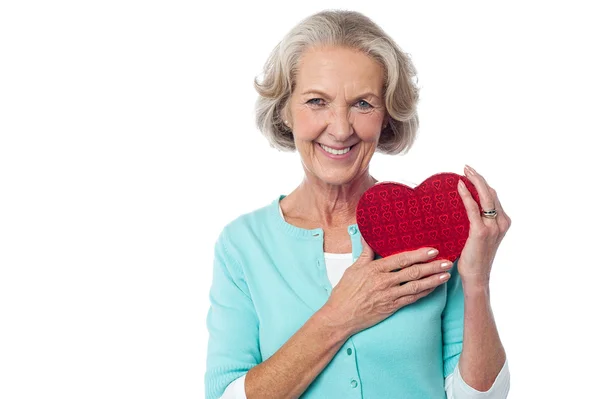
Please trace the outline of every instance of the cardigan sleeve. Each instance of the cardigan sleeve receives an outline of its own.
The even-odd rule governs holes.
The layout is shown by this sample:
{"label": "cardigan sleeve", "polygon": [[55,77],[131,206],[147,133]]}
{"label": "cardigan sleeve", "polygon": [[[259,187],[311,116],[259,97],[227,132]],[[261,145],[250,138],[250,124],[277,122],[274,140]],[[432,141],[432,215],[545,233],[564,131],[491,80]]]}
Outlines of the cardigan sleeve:
{"label": "cardigan sleeve", "polygon": [[507,360],[505,360],[505,363],[497,376],[491,388],[487,391],[478,391],[467,384],[462,378],[458,364],[454,372],[446,378],[445,387],[447,395],[447,399],[507,399],[510,388],[510,375]]}
{"label": "cardigan sleeve", "polygon": [[241,377],[240,377],[231,383],[226,389],[223,395],[218,399],[247,399],[245,392],[245,379],[246,375],[245,374]]}
{"label": "cardigan sleeve", "polygon": [[241,266],[229,253],[227,247],[227,239],[225,229],[219,237],[215,246],[212,283],[209,293],[210,306],[206,320],[209,335],[208,342],[205,381],[205,398],[210,399],[217,399],[222,395],[229,384],[243,375],[262,361],[259,345],[259,327],[258,318],[243,273]]}
{"label": "cardigan sleeve", "polygon": [[463,341],[464,317],[464,295],[461,280],[457,269],[458,261],[458,257],[450,271],[451,276],[446,284],[447,292],[446,304],[442,314],[442,342],[443,372],[444,378],[451,374],[458,363],[459,357],[462,351]]}

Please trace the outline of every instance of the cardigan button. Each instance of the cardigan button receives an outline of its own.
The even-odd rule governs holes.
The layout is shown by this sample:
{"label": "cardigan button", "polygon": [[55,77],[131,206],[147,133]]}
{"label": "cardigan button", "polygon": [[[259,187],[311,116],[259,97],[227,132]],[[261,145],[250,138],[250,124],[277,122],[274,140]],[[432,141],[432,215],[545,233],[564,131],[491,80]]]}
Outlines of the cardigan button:
{"label": "cardigan button", "polygon": [[351,384],[352,388],[356,388],[358,384],[356,380],[352,379],[354,380],[351,380]]}
{"label": "cardigan button", "polygon": [[347,354],[350,355],[352,354],[352,349],[350,348],[347,349]]}

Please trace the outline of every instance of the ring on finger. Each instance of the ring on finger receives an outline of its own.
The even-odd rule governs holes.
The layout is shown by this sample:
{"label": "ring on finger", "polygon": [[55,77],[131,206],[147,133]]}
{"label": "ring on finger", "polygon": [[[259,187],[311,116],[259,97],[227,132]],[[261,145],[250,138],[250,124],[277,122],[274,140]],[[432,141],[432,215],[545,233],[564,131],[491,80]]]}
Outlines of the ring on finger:
{"label": "ring on finger", "polygon": [[489,210],[483,210],[482,213],[483,217],[493,219],[497,217],[497,213],[496,209],[493,209]]}

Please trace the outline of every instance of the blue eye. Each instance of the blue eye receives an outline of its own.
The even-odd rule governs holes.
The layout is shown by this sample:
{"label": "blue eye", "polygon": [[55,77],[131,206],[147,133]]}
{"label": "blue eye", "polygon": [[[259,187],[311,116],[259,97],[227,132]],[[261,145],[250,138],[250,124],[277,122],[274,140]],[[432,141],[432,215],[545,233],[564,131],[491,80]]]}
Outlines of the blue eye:
{"label": "blue eye", "polygon": [[368,109],[373,108],[371,104],[370,104],[364,100],[358,100],[360,101],[356,104],[360,104],[362,103],[364,105],[359,105],[359,108],[364,109]]}
{"label": "blue eye", "polygon": [[[371,104],[364,100],[359,100],[357,103],[359,108],[362,110],[368,110],[374,108]],[[312,105],[319,106],[321,106],[325,105],[323,99],[319,98],[314,98],[309,100],[305,103]],[[318,102],[323,101],[323,104]]]}
{"label": "blue eye", "polygon": [[309,100],[308,99],[307,103],[313,105],[324,105],[322,104],[318,104],[313,101],[319,101],[323,99],[319,98],[314,98]]}

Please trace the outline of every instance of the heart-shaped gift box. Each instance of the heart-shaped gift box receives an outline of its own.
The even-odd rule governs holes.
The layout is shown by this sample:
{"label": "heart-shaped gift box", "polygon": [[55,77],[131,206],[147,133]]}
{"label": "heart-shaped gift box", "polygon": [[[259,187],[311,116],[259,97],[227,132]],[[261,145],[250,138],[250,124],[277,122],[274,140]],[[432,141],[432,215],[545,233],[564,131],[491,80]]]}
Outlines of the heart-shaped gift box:
{"label": "heart-shaped gift box", "polygon": [[358,226],[361,234],[369,246],[378,254],[383,257],[424,247],[433,247],[439,250],[439,254],[433,259],[447,259],[454,262],[462,251],[468,237],[470,223],[461,197],[458,192],[457,181],[462,180],[481,209],[479,197],[475,187],[468,178],[454,173],[439,173],[428,178],[414,188],[395,182],[381,182],[377,183],[364,192],[358,203],[356,213]]}

